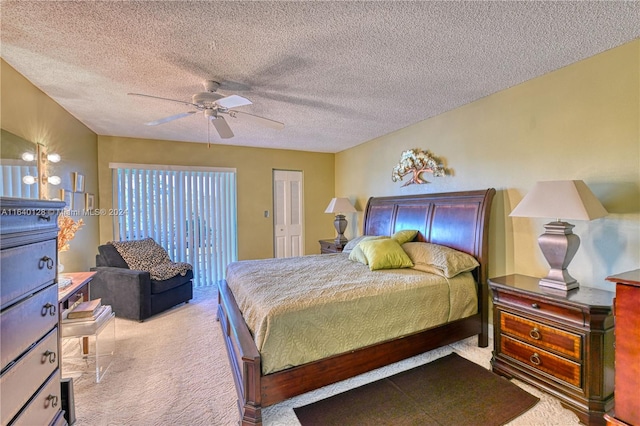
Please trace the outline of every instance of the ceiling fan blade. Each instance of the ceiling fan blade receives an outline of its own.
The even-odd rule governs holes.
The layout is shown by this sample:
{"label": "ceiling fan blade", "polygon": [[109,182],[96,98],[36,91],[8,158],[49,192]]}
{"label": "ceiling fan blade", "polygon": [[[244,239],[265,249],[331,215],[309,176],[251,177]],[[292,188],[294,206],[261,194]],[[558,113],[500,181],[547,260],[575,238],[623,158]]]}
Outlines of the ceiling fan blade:
{"label": "ceiling fan blade", "polygon": [[211,123],[213,124],[221,138],[225,139],[232,138],[234,135],[231,129],[228,124],[223,117],[219,117],[215,118],[211,117]]}
{"label": "ceiling fan blade", "polygon": [[258,124],[278,130],[282,130],[285,126],[284,123],[258,116],[244,112],[240,111],[229,111],[229,115],[235,118],[240,117],[244,119],[250,120]]}
{"label": "ceiling fan blade", "polygon": [[153,99],[169,101],[179,103],[184,105],[193,106],[198,108],[199,106],[198,105],[191,102],[172,99],[143,94],[135,93],[128,93],[128,95],[132,96],[136,96],[149,98]]}
{"label": "ceiling fan blade", "polygon": [[186,112],[167,117],[163,118],[153,121],[145,123],[145,125],[151,126],[155,126],[161,124],[162,124],[181,118],[197,113],[199,111],[190,111]]}
{"label": "ceiling fan blade", "polygon": [[215,103],[221,107],[229,109],[238,107],[242,106],[251,105],[252,103],[251,101],[245,98],[238,95],[231,95],[218,100]]}

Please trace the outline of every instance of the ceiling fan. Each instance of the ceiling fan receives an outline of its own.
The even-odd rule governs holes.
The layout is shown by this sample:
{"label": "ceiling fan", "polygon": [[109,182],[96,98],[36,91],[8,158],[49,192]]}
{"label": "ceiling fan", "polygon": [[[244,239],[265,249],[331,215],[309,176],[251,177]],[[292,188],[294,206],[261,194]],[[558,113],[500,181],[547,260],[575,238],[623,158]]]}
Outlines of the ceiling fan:
{"label": "ceiling fan", "polygon": [[130,95],[175,102],[191,107],[192,110],[153,121],[145,123],[146,125],[153,126],[162,124],[194,114],[202,112],[212,124],[222,139],[232,138],[234,134],[222,115],[226,115],[232,118],[246,119],[261,125],[279,130],[284,128],[284,124],[280,122],[244,112],[233,109],[252,104],[250,100],[238,95],[232,95],[226,96],[216,91],[221,86],[219,82],[212,80],[205,80],[203,84],[205,91],[192,95],[191,102],[137,93],[127,93]]}

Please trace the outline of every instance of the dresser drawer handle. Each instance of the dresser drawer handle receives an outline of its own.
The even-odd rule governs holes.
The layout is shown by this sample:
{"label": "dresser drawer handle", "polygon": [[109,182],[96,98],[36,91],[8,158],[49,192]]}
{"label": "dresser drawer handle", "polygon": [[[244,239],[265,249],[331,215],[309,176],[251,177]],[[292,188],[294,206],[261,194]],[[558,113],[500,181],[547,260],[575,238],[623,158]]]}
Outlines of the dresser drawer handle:
{"label": "dresser drawer handle", "polygon": [[538,340],[542,337],[541,336],[539,329],[535,328],[532,328],[534,329],[530,330],[529,335],[532,339]]}
{"label": "dresser drawer handle", "polygon": [[56,362],[56,353],[52,351],[48,350],[44,352],[43,355],[41,363],[44,364],[48,358],[50,364],[52,364]]}
{"label": "dresser drawer handle", "polygon": [[56,306],[50,303],[46,303],[43,307],[41,311],[41,315],[46,317],[47,311],[51,317],[56,315]]}
{"label": "dresser drawer handle", "polygon": [[540,309],[540,308],[539,304],[535,303],[532,303],[531,306],[533,309]]}
{"label": "dresser drawer handle", "polygon": [[54,263],[53,259],[47,256],[45,256],[41,258],[39,262],[39,269],[41,269],[46,266],[49,270],[53,269],[54,265]]}
{"label": "dresser drawer handle", "polygon": [[38,214],[38,219],[47,221],[48,223],[51,219],[51,216],[47,214],[40,214],[39,216]]}
{"label": "dresser drawer handle", "polygon": [[538,366],[541,364],[541,360],[538,354],[536,353],[535,353],[531,355],[529,359],[531,363],[537,366]]}
{"label": "dresser drawer handle", "polygon": [[50,395],[52,394],[48,395],[46,399],[45,408],[47,408],[50,406],[54,408],[57,407],[58,403],[58,397],[55,395]]}

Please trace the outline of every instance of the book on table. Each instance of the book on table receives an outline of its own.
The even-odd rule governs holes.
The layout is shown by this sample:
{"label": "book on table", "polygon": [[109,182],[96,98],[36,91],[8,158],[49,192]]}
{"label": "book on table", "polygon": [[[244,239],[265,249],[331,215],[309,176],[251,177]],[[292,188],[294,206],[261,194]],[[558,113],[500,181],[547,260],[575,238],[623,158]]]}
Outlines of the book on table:
{"label": "book on table", "polygon": [[101,298],[96,299],[80,303],[70,312],[67,315],[67,319],[71,320],[74,319],[88,319],[95,318],[96,314],[100,311],[101,303]]}

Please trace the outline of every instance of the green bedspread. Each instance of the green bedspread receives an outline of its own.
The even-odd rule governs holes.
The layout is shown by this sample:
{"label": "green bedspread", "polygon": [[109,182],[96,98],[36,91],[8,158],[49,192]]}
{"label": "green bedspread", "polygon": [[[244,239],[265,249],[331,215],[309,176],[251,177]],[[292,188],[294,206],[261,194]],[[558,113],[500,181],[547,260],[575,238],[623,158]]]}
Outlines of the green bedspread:
{"label": "green bedspread", "polygon": [[226,280],[254,337],[257,347],[261,354],[263,375],[432,327],[450,321],[466,317],[477,312],[477,297],[475,283],[471,274],[467,272],[450,279],[411,269],[399,269],[370,271],[366,265],[348,260],[348,255],[341,253],[288,258],[240,261],[228,265]]}

